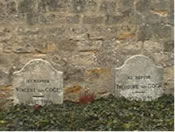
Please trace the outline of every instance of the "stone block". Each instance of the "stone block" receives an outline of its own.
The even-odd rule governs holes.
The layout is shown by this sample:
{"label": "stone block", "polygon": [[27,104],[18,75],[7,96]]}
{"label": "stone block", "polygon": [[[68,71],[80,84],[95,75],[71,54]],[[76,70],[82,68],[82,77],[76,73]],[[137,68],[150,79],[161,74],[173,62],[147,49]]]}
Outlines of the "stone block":
{"label": "stone block", "polygon": [[65,21],[65,20],[61,15],[58,20],[57,17],[55,14],[51,13],[49,14],[43,14],[38,16],[39,20],[38,23],[43,25],[47,24],[45,25],[51,25],[56,23],[56,22],[60,23],[64,23]]}
{"label": "stone block", "polygon": [[122,15],[107,15],[106,17],[105,24],[107,25],[111,25],[114,24],[112,25],[117,24],[123,23],[121,22],[124,20],[124,16]]}
{"label": "stone block", "polygon": [[61,6],[59,7],[63,6],[63,3],[65,2],[59,3],[62,1],[58,0],[45,0],[45,2],[47,6],[49,11],[56,11],[57,7],[58,7]]}
{"label": "stone block", "polygon": [[3,14],[5,11],[5,2],[4,1],[0,1],[0,15],[4,15]]}
{"label": "stone block", "polygon": [[136,7],[136,11],[141,12],[139,13],[144,13],[149,11],[150,7],[150,1],[148,0],[139,0],[138,2],[137,0]]}
{"label": "stone block", "polygon": [[103,18],[105,17],[101,16],[84,16],[83,21],[84,24],[91,24],[95,25],[98,24],[102,24],[103,22]]}
{"label": "stone block", "polygon": [[85,72],[86,84],[86,85],[89,89],[91,92],[95,94],[97,98],[103,97],[107,96],[110,92],[111,89],[113,85],[112,76],[112,70],[108,67],[94,67],[92,68],[87,68]]}
{"label": "stone block", "polygon": [[138,27],[137,38],[139,41],[144,41],[149,40],[152,36],[152,30],[151,26],[147,24],[144,24]]}
{"label": "stone block", "polygon": [[173,81],[174,79],[174,70],[173,65],[172,67],[168,67],[164,68],[164,79],[165,83],[167,81]]}
{"label": "stone block", "polygon": [[75,55],[73,55],[70,59],[70,63],[72,63],[72,64],[77,66],[78,67],[82,67],[95,66],[96,64],[96,58],[95,53],[91,52],[80,52],[79,54]]}
{"label": "stone block", "polygon": [[3,51],[3,43],[0,43],[0,53],[4,52]]}
{"label": "stone block", "polygon": [[167,10],[167,12],[171,10],[171,6],[173,3],[169,0],[156,0],[154,1],[150,1],[150,7],[151,9],[159,12],[160,13],[166,12]]}
{"label": "stone block", "polygon": [[157,25],[152,25],[153,34],[155,38],[159,39],[172,40],[173,40],[173,27],[168,25],[167,25],[155,24]]}
{"label": "stone block", "polygon": [[116,1],[106,0],[108,1],[104,0],[106,1],[103,0],[100,6],[100,11],[105,13],[108,14],[115,14],[116,10]]}
{"label": "stone block", "polygon": [[28,13],[35,12],[36,11],[35,7],[36,5],[36,1],[34,0],[21,0],[20,2],[19,0],[18,11],[21,13]]}
{"label": "stone block", "polygon": [[28,13],[26,15],[26,23],[30,25],[34,25],[39,23],[40,19],[39,21],[40,17],[39,14],[32,12]]}
{"label": "stone block", "polygon": [[9,85],[9,74],[4,72],[1,70],[0,71],[0,86],[3,87],[1,86],[5,86]]}
{"label": "stone block", "polygon": [[26,44],[20,43],[22,44],[15,45],[13,48],[13,52],[16,53],[30,53],[35,52],[35,51],[34,47],[30,44]]}
{"label": "stone block", "polygon": [[40,0],[38,3],[38,10],[40,13],[44,13],[52,11],[58,11],[61,12],[59,11],[64,12],[66,11],[69,6],[70,8],[69,3],[70,5],[69,0]]}
{"label": "stone block", "polygon": [[17,7],[16,9],[17,5],[16,1],[10,1],[6,3],[6,14],[7,12],[10,16],[10,14],[14,14],[17,13]]}
{"label": "stone block", "polygon": [[78,48],[77,46],[78,51],[83,52],[89,52],[87,51],[91,52],[95,52],[99,51],[102,46],[102,41],[98,40],[94,41],[81,41],[77,42],[77,44]]}
{"label": "stone block", "polygon": [[74,15],[76,16],[67,16],[66,19],[67,23],[70,24],[79,24],[80,22],[80,18],[82,18],[78,15]]}
{"label": "stone block", "polygon": [[172,12],[174,12],[172,7],[173,3],[172,5],[171,1],[162,0],[161,2],[161,0],[151,1],[145,0],[141,0],[143,1],[137,1],[136,4],[136,11],[142,14],[139,15],[141,15],[139,19],[142,17],[142,22],[152,24],[163,23],[167,23],[173,25],[172,22],[173,22],[172,18],[173,18]]}
{"label": "stone block", "polygon": [[165,42],[164,43],[164,52],[173,52],[174,48],[174,42],[172,41],[167,41]]}
{"label": "stone block", "polygon": [[173,67],[168,67],[164,68],[164,90],[166,94],[173,94],[174,90],[174,67],[172,66]]}
{"label": "stone block", "polygon": [[88,28],[85,26],[84,26],[80,25],[82,26],[77,26],[69,28],[67,31],[67,36],[70,40],[74,40],[79,41],[88,40]]}
{"label": "stone block", "polygon": [[1,56],[0,59],[0,70],[6,74],[10,76],[8,77],[11,78],[11,71],[13,71],[13,66],[20,64],[18,62],[18,60],[19,58],[17,54],[11,53],[6,54],[5,52],[5,54],[1,53],[0,56]]}
{"label": "stone block", "polygon": [[118,0],[117,3],[117,10],[121,13],[127,14],[133,12],[134,12],[134,1],[132,0]]}
{"label": "stone block", "polygon": [[75,13],[81,13],[85,12],[87,2],[85,1],[87,0],[72,0],[72,12]]}
{"label": "stone block", "polygon": [[144,49],[150,53],[156,53],[160,52],[158,53],[163,52],[164,48],[163,44],[161,43],[156,42],[152,41],[145,41],[144,44]]}
{"label": "stone block", "polygon": [[87,7],[86,5],[86,11],[89,12],[96,12],[98,8],[98,1],[96,0],[86,0],[87,5],[86,3]]}

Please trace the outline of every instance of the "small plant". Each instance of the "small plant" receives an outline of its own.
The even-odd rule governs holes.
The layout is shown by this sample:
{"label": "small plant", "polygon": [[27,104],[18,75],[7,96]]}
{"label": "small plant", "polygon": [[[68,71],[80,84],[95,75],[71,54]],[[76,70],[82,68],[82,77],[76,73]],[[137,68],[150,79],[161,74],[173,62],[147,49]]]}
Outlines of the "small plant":
{"label": "small plant", "polygon": [[85,94],[81,96],[80,95],[79,102],[81,104],[86,104],[91,103],[95,101],[95,97],[96,97],[93,93],[89,94],[91,93],[86,94],[88,93]]}
{"label": "small plant", "polygon": [[37,110],[41,108],[41,105],[37,104],[36,104],[33,106],[34,110]]}
{"label": "small plant", "polygon": [[43,106],[35,105],[33,107],[26,105],[17,105],[10,107],[6,110],[0,111],[0,131],[61,131],[122,131],[174,131],[174,95],[164,95],[156,100],[148,102],[142,101],[130,101],[123,98],[116,98],[111,95],[106,98],[102,98],[97,100],[92,103],[95,98],[94,95],[84,91],[81,95],[81,103],[91,103],[90,104],[79,104],[67,101],[60,105],[53,104],[48,106],[47,105]]}

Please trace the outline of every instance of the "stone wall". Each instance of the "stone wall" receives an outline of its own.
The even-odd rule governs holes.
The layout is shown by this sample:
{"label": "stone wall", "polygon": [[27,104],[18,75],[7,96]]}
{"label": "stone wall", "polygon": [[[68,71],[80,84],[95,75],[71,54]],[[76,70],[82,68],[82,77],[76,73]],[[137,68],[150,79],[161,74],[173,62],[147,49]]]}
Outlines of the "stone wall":
{"label": "stone wall", "polygon": [[98,97],[107,96],[112,86],[112,68],[121,66],[127,58],[133,55],[140,54],[146,55],[155,61],[157,65],[160,65],[164,67],[164,84],[165,94],[173,93],[173,56],[174,41],[173,32],[174,25],[173,21],[174,5],[173,0],[0,0],[0,105],[8,104],[7,102],[12,99],[12,90],[11,81],[13,72],[20,69],[30,60],[36,58],[41,58],[50,62],[56,69],[64,72],[64,96],[65,100],[79,101],[77,100],[86,93],[94,94]]}

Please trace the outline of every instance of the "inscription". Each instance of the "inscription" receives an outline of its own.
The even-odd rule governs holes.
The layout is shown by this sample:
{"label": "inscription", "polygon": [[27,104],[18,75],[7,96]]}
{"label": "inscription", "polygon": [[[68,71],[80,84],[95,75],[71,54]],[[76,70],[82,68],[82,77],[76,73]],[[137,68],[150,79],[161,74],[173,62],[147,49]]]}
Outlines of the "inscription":
{"label": "inscription", "polygon": [[16,90],[18,92],[61,92],[61,89],[59,88],[53,88],[55,87],[51,88],[47,87],[43,89],[29,88],[23,88],[17,87]]}
{"label": "inscription", "polygon": [[145,91],[137,91],[134,93],[145,93]]}
{"label": "inscription", "polygon": [[131,80],[135,79],[136,80],[140,80],[151,79],[151,75],[147,75],[145,76],[128,76],[128,79]]}
{"label": "inscription", "polygon": [[31,103],[32,101],[32,104],[39,104],[40,105],[49,104],[53,103],[49,100],[47,100],[43,97],[45,96],[33,96],[33,100],[30,102],[27,103]]}
{"label": "inscription", "polygon": [[161,88],[162,86],[162,84],[160,83],[156,84],[152,84],[144,85],[122,85],[116,84],[116,88],[119,89],[137,89],[144,88],[142,89],[151,88]]}
{"label": "inscription", "polygon": [[33,98],[43,98],[45,96],[33,96]]}
{"label": "inscription", "polygon": [[116,88],[119,89],[138,89],[140,87],[137,85],[122,85],[116,84]]}
{"label": "inscription", "polygon": [[42,105],[50,104],[54,103],[49,100],[46,100],[42,99],[40,100],[33,100],[33,103],[31,104],[37,104]]}
{"label": "inscription", "polygon": [[32,80],[26,80],[26,83],[50,83],[50,80],[36,80],[30,79]]}

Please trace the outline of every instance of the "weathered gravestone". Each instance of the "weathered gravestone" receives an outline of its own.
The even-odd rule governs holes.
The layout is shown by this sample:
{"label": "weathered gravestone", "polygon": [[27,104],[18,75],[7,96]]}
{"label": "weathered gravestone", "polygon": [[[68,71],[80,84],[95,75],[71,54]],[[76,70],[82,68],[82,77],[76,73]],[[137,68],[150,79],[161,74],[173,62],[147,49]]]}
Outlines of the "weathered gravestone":
{"label": "weathered gravestone", "polygon": [[145,56],[141,55],[135,55],[127,60],[124,64],[124,65],[118,68],[115,68],[114,72],[115,80],[114,90],[113,92],[114,96],[119,97],[124,97],[130,100],[137,100],[150,101],[155,99],[161,96],[163,92],[163,68],[160,67],[155,65],[155,63],[149,58]]}
{"label": "weathered gravestone", "polygon": [[33,105],[37,104],[41,105],[52,104],[62,104],[63,102],[63,73],[53,68],[50,63],[44,60],[40,59],[34,59],[27,63],[20,71],[14,72],[13,77],[14,98],[14,104],[24,104]]}

